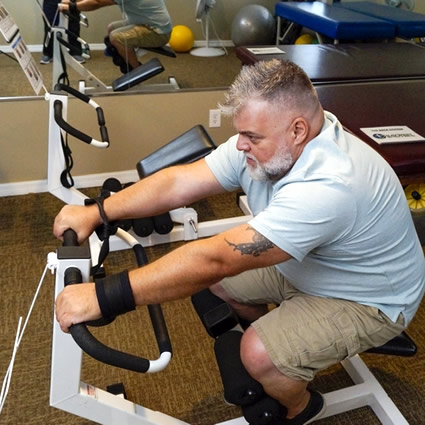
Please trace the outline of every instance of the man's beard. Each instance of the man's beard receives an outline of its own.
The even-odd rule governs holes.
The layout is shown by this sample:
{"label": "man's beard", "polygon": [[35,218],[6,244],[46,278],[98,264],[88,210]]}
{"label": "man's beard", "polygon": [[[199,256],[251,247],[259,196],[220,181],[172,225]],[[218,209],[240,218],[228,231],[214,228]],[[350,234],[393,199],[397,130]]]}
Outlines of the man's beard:
{"label": "man's beard", "polygon": [[249,154],[245,154],[246,158],[248,158],[255,162],[255,165],[250,165],[247,161],[247,168],[250,175],[252,179],[260,181],[270,181],[272,182],[277,180],[284,176],[290,169],[292,167],[293,163],[292,155],[287,151],[285,151],[281,148],[269,161],[262,165],[260,165],[257,159],[253,156]]}

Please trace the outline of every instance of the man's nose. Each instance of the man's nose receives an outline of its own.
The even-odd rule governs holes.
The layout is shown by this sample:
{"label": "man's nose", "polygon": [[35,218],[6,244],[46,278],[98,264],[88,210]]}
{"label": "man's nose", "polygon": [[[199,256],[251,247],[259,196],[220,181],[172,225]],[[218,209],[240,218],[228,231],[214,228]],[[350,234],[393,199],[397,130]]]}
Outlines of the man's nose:
{"label": "man's nose", "polygon": [[236,146],[239,151],[243,151],[246,152],[250,150],[250,146],[249,141],[247,137],[241,134],[238,137],[237,144]]}

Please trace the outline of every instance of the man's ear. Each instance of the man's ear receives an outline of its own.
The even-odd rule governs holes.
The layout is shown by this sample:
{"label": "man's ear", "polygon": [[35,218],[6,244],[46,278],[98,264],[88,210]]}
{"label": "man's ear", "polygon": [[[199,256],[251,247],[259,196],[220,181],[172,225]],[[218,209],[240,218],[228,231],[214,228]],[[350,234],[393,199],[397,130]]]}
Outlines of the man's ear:
{"label": "man's ear", "polygon": [[291,134],[296,145],[304,142],[308,134],[309,125],[304,117],[297,117],[293,120],[291,128]]}

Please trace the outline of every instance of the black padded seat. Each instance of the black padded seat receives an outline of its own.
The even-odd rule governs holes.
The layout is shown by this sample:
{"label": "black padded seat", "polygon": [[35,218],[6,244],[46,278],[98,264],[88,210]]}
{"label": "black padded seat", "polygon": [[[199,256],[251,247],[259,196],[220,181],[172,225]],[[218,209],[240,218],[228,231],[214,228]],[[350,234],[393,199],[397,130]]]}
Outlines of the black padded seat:
{"label": "black padded seat", "polygon": [[365,352],[372,353],[392,355],[408,357],[414,356],[417,351],[417,347],[413,340],[403,331],[401,334],[387,342],[387,343],[381,346],[370,349]]}

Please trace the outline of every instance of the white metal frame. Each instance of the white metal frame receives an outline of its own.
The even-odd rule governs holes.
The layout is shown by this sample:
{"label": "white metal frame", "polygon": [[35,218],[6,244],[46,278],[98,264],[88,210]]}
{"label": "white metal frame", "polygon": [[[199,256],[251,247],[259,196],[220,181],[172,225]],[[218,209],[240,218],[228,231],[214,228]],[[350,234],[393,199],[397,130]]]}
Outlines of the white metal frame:
{"label": "white metal frame", "polygon": [[[70,335],[62,332],[56,320],[54,320],[52,349],[51,383],[50,392],[50,405],[57,408],[104,425],[190,425],[185,422],[157,411],[153,411],[116,395],[111,394],[94,386],[81,381],[82,352]],[[342,365],[349,374],[355,385],[324,394],[327,409],[321,419],[365,406],[370,406],[383,425],[409,425],[406,420],[360,357],[357,355],[352,358],[343,360]],[[64,273],[68,267],[76,267],[80,269],[84,280],[88,280],[91,263],[90,259],[58,260],[56,254],[50,253],[48,260],[51,269],[56,269],[55,299],[64,288]],[[229,421],[222,422],[217,425],[249,425],[244,418],[240,417]]]}
{"label": "white metal frame", "polygon": [[[52,406],[105,425],[190,425],[177,419],[161,413],[147,409],[132,402],[80,381],[82,356],[82,352],[70,335],[62,332],[54,320],[50,402]],[[409,425],[406,420],[360,357],[357,355],[352,358],[342,361],[342,365],[349,374],[355,385],[323,395],[327,405],[323,418],[365,406],[371,407],[383,425]],[[241,205],[245,210],[245,216],[202,223],[198,223],[196,212],[190,208],[182,208],[172,212],[172,220],[180,220],[180,225],[168,235],[154,234],[147,238],[134,237],[145,246],[180,240],[189,240],[213,235],[240,224],[247,222],[250,218],[248,207],[243,201]],[[64,167],[64,160],[60,140],[60,129],[54,121],[53,100],[60,99],[63,103],[63,113],[66,118],[68,96],[61,94],[50,94],[49,99],[49,134],[48,191],[66,203],[83,204],[86,196],[74,188],[67,189],[62,186],[59,177]],[[80,268],[84,279],[89,279],[90,260],[57,260],[55,254],[50,254],[49,260],[52,269],[56,269],[56,297],[63,288],[63,279],[66,268],[72,266]],[[95,234],[89,239],[92,258],[98,258],[100,243]],[[119,238],[111,239],[111,250],[127,249],[128,245]],[[239,418],[220,423],[219,425],[247,425],[245,418]]]}

